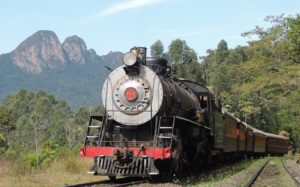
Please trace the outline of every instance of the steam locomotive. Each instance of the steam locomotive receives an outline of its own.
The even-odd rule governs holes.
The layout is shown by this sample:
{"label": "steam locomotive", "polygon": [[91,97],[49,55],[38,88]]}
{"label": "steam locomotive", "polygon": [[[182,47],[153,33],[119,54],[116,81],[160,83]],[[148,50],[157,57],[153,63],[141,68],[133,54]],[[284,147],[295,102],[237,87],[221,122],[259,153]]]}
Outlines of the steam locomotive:
{"label": "steam locomotive", "polygon": [[287,154],[290,144],[289,138],[264,132],[254,128],[229,113],[222,110],[219,98],[215,96],[205,87],[197,83],[177,77],[175,68],[168,65],[167,60],[162,58],[146,58],[146,47],[135,47],[123,56],[124,65],[112,71],[104,83],[102,91],[102,98],[105,111],[104,116],[90,116],[84,145],[80,150],[80,156],[85,157],[90,157],[94,159],[94,164],[89,173],[108,176],[113,179],[117,176],[135,176],[148,177],[163,174],[180,174],[188,170],[201,170],[203,165],[210,162],[215,158],[222,157],[237,157],[245,155],[264,154]]}

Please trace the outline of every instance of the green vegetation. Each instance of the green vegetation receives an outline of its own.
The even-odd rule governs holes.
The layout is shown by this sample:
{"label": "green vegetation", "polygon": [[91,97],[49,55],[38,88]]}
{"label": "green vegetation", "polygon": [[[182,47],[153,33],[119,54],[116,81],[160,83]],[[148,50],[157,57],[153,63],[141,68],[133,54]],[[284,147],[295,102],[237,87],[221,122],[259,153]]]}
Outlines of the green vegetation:
{"label": "green vegetation", "polygon": [[249,45],[243,47],[239,46],[234,49],[227,49],[227,43],[223,40],[221,40],[216,50],[209,50],[209,55],[204,57],[204,61],[208,78],[208,82],[213,88],[214,92],[220,94],[223,99],[223,105],[230,111],[248,123],[260,129],[277,134],[283,129],[290,133],[291,137],[296,143],[300,142],[300,131],[299,127],[300,121],[300,92],[299,88],[300,82],[300,61],[297,55],[300,55],[299,44],[300,37],[299,33],[300,29],[300,16],[292,17],[286,17],[282,16],[268,16],[265,20],[273,24],[270,28],[266,29],[258,27],[251,31],[243,33],[244,36],[255,36],[259,39],[249,41]]}
{"label": "green vegetation", "polygon": [[[299,146],[300,138],[300,66],[300,15],[285,17],[282,15],[278,16],[269,16],[264,20],[271,23],[271,27],[266,29],[256,26],[255,29],[241,35],[251,38],[247,46],[238,46],[233,49],[229,49],[226,41],[222,39],[214,50],[207,50],[208,55],[202,58],[202,63],[197,63],[197,55],[194,50],[189,47],[184,40],[179,39],[172,41],[167,52],[163,55],[167,57],[171,63],[177,65],[177,73],[179,77],[193,80],[206,85],[217,95],[221,95],[223,105],[228,111],[233,113],[242,120],[262,130],[277,134],[281,131],[285,130],[289,133],[292,140]],[[152,45],[157,45],[157,42]]]}
{"label": "green vegetation", "polygon": [[164,56],[163,51],[164,51],[164,47],[161,41],[159,40],[155,42],[151,47],[151,56],[154,57],[162,57]]}
{"label": "green vegetation", "polygon": [[206,83],[205,76],[204,68],[202,64],[198,63],[197,54],[194,50],[187,45],[186,41],[178,39],[172,41],[168,48],[168,50],[165,54],[164,51],[163,53],[164,47],[160,40],[156,41],[151,47],[151,53],[152,57],[160,57],[167,58],[169,62],[170,62],[175,65],[177,70],[176,70],[178,77],[182,77],[191,80],[204,84]]}
{"label": "green vegetation", "polygon": [[67,150],[60,150],[57,154],[56,158],[49,164],[45,164],[36,168],[28,167],[24,162],[0,157],[0,187],[18,187],[47,186],[52,187],[63,186],[66,184],[74,184],[78,183],[87,182],[98,181],[106,178],[99,176],[96,177],[87,173],[93,163],[92,159],[79,158],[77,155],[71,153]]}
{"label": "green vegetation", "polygon": [[269,159],[271,159],[267,166],[261,174],[261,177],[258,178],[253,186],[295,186],[294,182],[291,177],[287,174],[282,165],[280,160],[283,159],[280,157],[265,157],[265,158],[253,160],[243,160],[234,164],[231,166],[224,166],[223,168],[215,170],[207,174],[203,174],[196,179],[192,182],[186,186],[208,187],[213,186],[217,187],[222,186],[234,186],[241,187],[246,185],[257,172],[266,162]]}
{"label": "green vegetation", "polygon": [[245,169],[250,166],[254,162],[251,160],[243,160],[240,162],[236,163],[229,167],[225,167],[220,169],[217,169],[207,174],[202,174],[196,181],[189,185],[192,186],[209,186],[216,182],[224,180],[224,179],[233,175]]}
{"label": "green vegetation", "polygon": [[41,90],[37,92],[31,92],[21,89],[16,94],[8,96],[0,106],[0,176],[1,186],[61,186],[67,183],[77,183],[81,181],[95,181],[100,179],[86,173],[92,165],[93,159],[87,159],[79,158],[79,147],[82,145],[86,129],[89,115],[95,114],[100,115],[104,109],[99,106],[94,108],[88,107],[81,107],[77,112],[72,112],[66,101],[58,100],[53,96]]}
{"label": "green vegetation", "polygon": [[73,113],[67,103],[62,100],[56,100],[54,96],[46,94],[45,92],[41,90],[35,93],[21,89],[14,95],[8,96],[0,107],[0,120],[1,124],[0,129],[0,152],[3,157],[16,160],[29,168],[37,168],[49,164],[57,158],[58,154],[61,149],[73,150],[74,154],[78,154],[79,148],[83,141],[87,125],[89,115],[94,114],[100,114],[103,110],[100,106],[95,108],[81,107],[77,112]]}

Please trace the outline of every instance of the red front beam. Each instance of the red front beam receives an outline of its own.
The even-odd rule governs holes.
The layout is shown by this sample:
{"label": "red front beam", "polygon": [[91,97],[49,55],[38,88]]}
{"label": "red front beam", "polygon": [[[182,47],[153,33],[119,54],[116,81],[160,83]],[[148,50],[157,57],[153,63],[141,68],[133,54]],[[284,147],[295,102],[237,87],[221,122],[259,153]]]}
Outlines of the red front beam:
{"label": "red front beam", "polygon": [[[90,146],[80,147],[80,156],[83,157],[88,157],[93,158],[100,155],[109,156],[114,156],[114,150],[117,149],[122,149],[119,147],[100,147]],[[162,159],[171,158],[171,148],[145,148],[142,152],[141,150],[140,156],[148,156],[154,158],[154,160],[158,159]],[[134,147],[133,148],[129,148],[129,150],[131,150],[134,152],[134,156],[137,156],[140,149],[141,148]]]}

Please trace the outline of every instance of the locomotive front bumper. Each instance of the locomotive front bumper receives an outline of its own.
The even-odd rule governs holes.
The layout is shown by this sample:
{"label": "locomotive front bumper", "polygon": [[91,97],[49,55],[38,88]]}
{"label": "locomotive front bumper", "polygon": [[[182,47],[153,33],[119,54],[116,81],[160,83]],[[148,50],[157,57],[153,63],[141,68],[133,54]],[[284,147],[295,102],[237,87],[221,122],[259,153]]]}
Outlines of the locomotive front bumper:
{"label": "locomotive front bumper", "polygon": [[[116,158],[115,154],[115,150],[122,150],[122,148],[114,147],[104,147],[88,146],[80,148],[80,157],[87,157],[94,158],[94,164],[89,173],[96,175],[113,176],[131,176],[148,177],[154,175],[159,175],[159,171],[155,166],[154,161],[160,159],[171,159],[171,148],[147,148],[141,149],[137,147],[131,147],[127,149],[133,152],[132,153],[133,158],[131,162],[120,164]],[[127,150],[125,147],[123,150]]]}
{"label": "locomotive front bumper", "polygon": [[123,164],[122,166],[118,165],[116,161],[113,157],[109,156],[100,155],[94,158],[94,165],[89,172],[95,175],[112,176],[125,176],[144,177],[148,177],[154,175],[159,175],[159,171],[157,169],[154,164],[154,159],[150,157],[146,156],[139,157],[135,160],[133,164],[129,165],[130,164]]}

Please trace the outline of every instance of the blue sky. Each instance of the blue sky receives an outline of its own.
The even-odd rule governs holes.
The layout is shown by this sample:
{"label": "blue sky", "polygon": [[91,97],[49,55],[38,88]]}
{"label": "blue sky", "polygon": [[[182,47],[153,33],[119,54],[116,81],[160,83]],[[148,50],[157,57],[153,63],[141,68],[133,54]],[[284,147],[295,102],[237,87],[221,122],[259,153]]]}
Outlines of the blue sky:
{"label": "blue sky", "polygon": [[208,1],[200,0],[97,0],[82,1],[66,0],[61,1],[57,0],[45,1],[29,0],[23,1],[11,0],[0,2],[0,54],[12,51],[18,44],[38,30],[51,30],[55,32],[62,43],[67,36],[77,35],[85,40],[88,47],[95,49],[98,54],[102,55],[106,54],[110,51],[118,51],[127,52],[132,46],[143,46],[150,47],[156,40],[160,39],[163,43],[166,49],[172,40],[179,38],[187,41],[187,44],[192,48],[200,55],[205,55],[207,49],[214,49],[220,40],[225,38],[230,48],[236,47],[238,45],[245,45],[249,39],[241,37],[241,33],[251,30],[257,25],[267,27],[267,23],[263,22],[264,18],[269,15],[279,15],[284,12],[287,15],[293,15],[300,14],[300,0],[254,0],[249,1],[235,0],[212,0]]}

